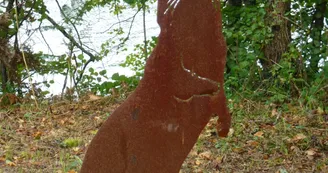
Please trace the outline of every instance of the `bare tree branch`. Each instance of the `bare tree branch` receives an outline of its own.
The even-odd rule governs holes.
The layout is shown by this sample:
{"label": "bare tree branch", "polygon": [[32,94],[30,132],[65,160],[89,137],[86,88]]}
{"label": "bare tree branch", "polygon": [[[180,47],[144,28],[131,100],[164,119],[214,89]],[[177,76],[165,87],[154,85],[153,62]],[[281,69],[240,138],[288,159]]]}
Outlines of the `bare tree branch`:
{"label": "bare tree branch", "polygon": [[85,70],[89,63],[93,62],[94,61],[99,57],[95,55],[90,52],[84,48],[82,44],[80,44],[69,34],[67,32],[64,28],[55,22],[49,15],[45,14],[48,21],[58,30],[75,46],[81,50],[82,52],[86,54],[90,57],[84,65],[80,74],[78,78],[77,76],[76,82],[76,86],[81,80]]}
{"label": "bare tree branch", "polygon": [[124,38],[123,42],[118,45],[117,48],[118,46],[117,50],[118,49],[124,44],[125,44],[125,43],[129,38],[133,24],[136,16],[140,11],[141,9],[140,7],[137,12],[133,15],[132,20],[130,24],[129,30],[127,35],[126,38]]}
{"label": "bare tree branch", "polygon": [[145,2],[143,2],[143,8],[142,6],[143,10],[143,26],[144,42],[144,55],[146,60],[148,57],[147,47],[147,43],[146,28],[146,20],[145,22],[146,18],[145,13],[146,13],[146,9]]}
{"label": "bare tree branch", "polygon": [[41,26],[42,22],[40,22],[39,28],[38,28],[42,38],[50,51],[52,54],[53,56],[54,54],[50,46],[46,40],[41,30]]}
{"label": "bare tree branch", "polygon": [[63,11],[58,1],[59,0],[55,0],[60,11],[60,12],[67,21],[68,19],[68,21],[73,27],[78,37],[80,45],[81,44],[82,46],[81,38],[79,33],[75,25],[71,20],[71,19],[67,17],[65,13]]}

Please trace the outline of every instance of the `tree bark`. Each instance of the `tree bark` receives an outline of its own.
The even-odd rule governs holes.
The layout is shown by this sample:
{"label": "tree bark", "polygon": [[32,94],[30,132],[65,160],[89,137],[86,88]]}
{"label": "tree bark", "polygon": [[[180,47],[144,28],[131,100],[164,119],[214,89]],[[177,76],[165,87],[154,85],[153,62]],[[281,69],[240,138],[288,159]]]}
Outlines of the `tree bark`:
{"label": "tree bark", "polygon": [[242,6],[242,0],[228,0],[228,5],[235,6]]}
{"label": "tree bark", "polygon": [[0,60],[1,78],[1,80],[2,92],[6,92],[6,85],[8,81],[8,76],[7,69],[6,65],[4,61],[6,57],[8,48],[8,43],[7,45],[9,38],[8,33],[9,27],[8,23],[7,14],[10,14],[10,12],[14,6],[14,0],[9,0],[7,5],[6,8],[6,12],[4,13],[0,16],[1,18],[0,31],[1,29],[4,33],[5,31],[5,36],[1,38],[0,39],[1,44],[0,51],[1,55]]}
{"label": "tree bark", "polygon": [[256,5],[256,0],[228,0],[228,5],[233,6],[243,6],[243,3],[245,6]]}
{"label": "tree bark", "polygon": [[6,84],[8,80],[7,70],[4,64],[2,63],[0,63],[1,73],[2,90],[2,92],[6,92]]}
{"label": "tree bark", "polygon": [[278,64],[281,59],[283,54],[288,50],[288,46],[291,41],[291,35],[290,22],[284,17],[285,13],[290,12],[290,2],[285,2],[282,0],[272,0],[269,5],[267,12],[267,25],[271,26],[272,32],[274,36],[270,42],[264,46],[263,50],[264,54],[264,58],[260,60],[263,70],[263,77],[266,79],[271,77],[270,70],[274,64]]}

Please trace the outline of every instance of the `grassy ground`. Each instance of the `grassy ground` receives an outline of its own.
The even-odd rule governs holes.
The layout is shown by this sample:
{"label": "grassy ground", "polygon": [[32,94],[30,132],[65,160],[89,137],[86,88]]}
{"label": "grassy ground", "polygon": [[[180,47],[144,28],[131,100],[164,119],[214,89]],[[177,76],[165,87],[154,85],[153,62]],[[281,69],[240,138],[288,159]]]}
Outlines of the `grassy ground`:
{"label": "grassy ground", "polygon": [[[319,110],[307,112],[297,105],[286,105],[281,108],[274,108],[262,104],[244,100],[243,104],[232,104],[233,123],[229,137],[219,139],[216,135],[215,128],[215,119],[212,119],[200,137],[181,169],[181,173],[246,172],[272,172],[276,173],[309,172],[328,172],[328,116]],[[87,146],[101,124],[119,104],[104,98],[83,101],[79,103],[60,102],[37,110],[34,106],[28,105],[15,106],[0,110],[0,173],[38,172],[47,173],[76,173],[80,168]]]}

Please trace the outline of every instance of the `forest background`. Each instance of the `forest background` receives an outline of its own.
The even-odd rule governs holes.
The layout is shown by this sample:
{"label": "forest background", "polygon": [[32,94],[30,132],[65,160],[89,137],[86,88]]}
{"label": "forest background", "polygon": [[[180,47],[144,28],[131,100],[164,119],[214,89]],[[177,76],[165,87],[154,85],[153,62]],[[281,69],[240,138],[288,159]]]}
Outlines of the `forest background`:
{"label": "forest background", "polygon": [[[76,96],[88,92],[104,95],[111,94],[112,89],[122,89],[122,82],[131,90],[135,88],[142,75],[143,67],[148,56],[156,44],[156,36],[147,40],[147,29],[143,31],[144,40],[135,45],[134,51],[126,56],[126,60],[120,66],[131,68],[135,73],[129,77],[119,75],[107,76],[108,69],[94,69],[90,64],[103,61],[109,58],[109,54],[114,52],[118,54],[127,50],[127,42],[130,38],[130,32],[133,25],[135,14],[141,12],[146,19],[148,13],[156,13],[148,8],[156,1],[134,0],[119,1],[75,0],[67,1],[63,5],[56,1],[61,14],[61,20],[55,21],[49,13],[43,0],[2,1],[2,12],[0,24],[1,54],[0,62],[1,74],[1,88],[0,93],[13,93],[20,97],[28,97],[33,87],[36,97],[43,97],[49,92],[42,86],[50,86],[54,80],[44,80],[40,82],[27,82],[37,75],[53,74],[66,76],[62,92],[67,88],[74,89]],[[301,105],[312,108],[318,107],[325,108],[327,102],[327,67],[327,41],[328,37],[327,24],[327,0],[277,1],[272,0],[257,2],[253,0],[230,0],[222,2],[223,30],[228,48],[225,86],[228,97],[258,99],[281,103],[297,99]],[[88,43],[84,43],[78,28],[83,22],[90,11],[100,7],[111,9],[108,18],[115,16],[119,17],[127,10],[132,10],[136,12],[124,21],[119,21],[108,29],[108,39],[101,43],[98,50],[89,47]],[[36,31],[41,33],[49,30],[58,31],[66,38],[63,43],[67,51],[59,55],[40,52],[34,52],[33,45],[29,41],[20,42],[21,38],[32,39]],[[44,43],[51,50],[57,47],[51,47],[51,42],[44,39]],[[130,22],[125,28],[119,23]],[[89,37],[83,33],[83,37]]]}

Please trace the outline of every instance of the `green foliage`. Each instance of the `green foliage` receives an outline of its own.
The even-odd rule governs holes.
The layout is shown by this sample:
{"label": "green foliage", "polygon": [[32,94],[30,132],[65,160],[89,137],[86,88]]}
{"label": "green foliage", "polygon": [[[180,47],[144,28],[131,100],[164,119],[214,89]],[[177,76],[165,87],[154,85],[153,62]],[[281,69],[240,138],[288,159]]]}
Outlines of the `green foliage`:
{"label": "green foliage", "polygon": [[[262,67],[261,60],[266,59],[264,52],[264,47],[269,46],[274,39],[274,27],[275,23],[267,23],[268,15],[279,15],[279,6],[276,4],[270,5],[268,1],[258,2],[255,6],[222,6],[223,30],[228,48],[226,79],[226,90],[228,97],[237,99],[244,98],[255,99],[277,103],[284,103],[296,99],[300,100],[300,103],[307,107],[312,108],[327,104],[327,87],[328,83],[327,78],[327,47],[328,43],[327,30],[327,26],[316,28],[313,24],[314,20],[325,15],[323,20],[327,21],[328,13],[318,13],[313,16],[319,3],[324,3],[321,1],[291,1],[291,10],[286,12],[279,20],[284,20],[290,23],[290,31],[292,34],[289,45],[279,61],[273,63],[268,71]],[[272,12],[267,10],[273,8]],[[270,74],[268,77],[264,74]]]}
{"label": "green foliage", "polygon": [[[252,5],[246,3],[241,6],[235,6],[222,2],[221,8],[223,23],[223,31],[228,48],[227,59],[227,67],[225,75],[226,92],[229,98],[240,99],[246,98],[278,103],[285,103],[297,98],[301,104],[307,107],[327,107],[328,63],[328,48],[328,35],[327,23],[328,13],[321,7],[328,4],[323,0],[311,0],[290,1],[290,8],[281,13],[281,2],[285,3],[286,1],[276,2],[265,0]],[[115,74],[109,78],[105,69],[95,69],[88,66],[94,62],[99,62],[113,51],[112,47],[117,47],[117,53],[128,50],[125,44],[129,37],[121,26],[114,26],[108,32],[111,38],[119,38],[114,41],[110,39],[102,44],[100,52],[91,57],[86,52],[67,55],[49,55],[42,52],[36,53],[26,50],[31,55],[28,59],[32,59],[35,65],[30,65],[30,74],[59,74],[73,80],[76,88],[81,92],[91,91],[105,95],[112,93],[114,89],[120,93],[133,90],[137,85],[142,76],[147,56],[144,52],[150,53],[158,42],[156,36],[147,41],[147,51],[144,50],[145,43],[135,45],[134,52],[128,55],[125,61],[119,66],[131,68],[137,74],[131,77]],[[155,0],[87,0],[85,1],[75,1],[75,5],[63,5],[62,24],[57,26],[53,25],[42,26],[42,30],[63,30],[70,36],[67,38],[73,38],[74,25],[79,25],[83,20],[84,15],[98,7],[105,7],[110,9],[111,15],[119,15],[129,8],[138,12],[144,5],[147,9],[150,2],[154,4]],[[27,0],[18,14],[19,21],[30,24],[35,22],[40,23],[50,18],[43,0]],[[283,53],[276,60],[272,59],[265,53],[265,49],[277,41],[276,34],[279,30],[280,24],[288,21],[288,32],[292,35]],[[24,81],[28,75],[22,62],[14,65],[17,78],[22,79],[16,81],[10,80],[3,86],[2,90],[22,93],[27,92]],[[10,10],[10,18],[6,24],[7,28],[0,30],[0,38],[10,38],[17,34],[17,29],[14,25],[16,21],[14,17],[14,10]],[[76,49],[77,45],[70,40],[66,47],[71,52]],[[50,86],[54,81],[49,80],[41,83],[46,86]],[[268,67],[264,67],[265,60],[271,63]],[[15,46],[10,46],[11,51]],[[76,42],[80,42],[79,37]],[[82,47],[82,43],[77,43]],[[35,84],[38,88],[40,84]]]}
{"label": "green foliage", "polygon": [[[145,57],[144,52],[144,43],[142,44],[137,44],[134,49],[134,53],[129,54],[126,58],[125,62],[119,65],[123,67],[128,67],[132,70],[139,74],[139,73],[143,73],[144,68],[146,61],[148,57]],[[156,46],[157,42],[157,37],[152,37],[151,40],[147,40],[147,52],[152,52],[153,48]]]}
{"label": "green foliage", "polygon": [[226,39],[226,43],[228,47],[226,80],[226,91],[228,96],[233,96],[237,92],[242,92],[250,96],[254,94],[252,91],[255,87],[259,86],[259,82],[261,73],[261,68],[258,64],[259,59],[263,58],[264,55],[262,51],[263,46],[268,43],[272,37],[269,26],[268,28],[264,23],[265,13],[265,7],[261,6],[260,8],[256,6],[252,7],[244,7],[224,6],[222,9],[223,33]]}
{"label": "green foliage", "polygon": [[[49,55],[42,52],[36,53],[31,52],[32,57],[37,63],[34,67],[28,62],[31,78],[34,74],[43,75],[53,74],[56,75],[60,74],[66,76],[66,79],[72,80],[79,92],[96,91],[99,87],[102,94],[111,89],[107,87],[119,87],[120,83],[127,83],[128,88],[132,88],[136,86],[135,81],[140,79],[141,74],[138,72],[138,77],[120,77],[116,79],[114,74],[112,85],[102,81],[111,79],[106,76],[106,70],[93,69],[88,67],[90,63],[100,61],[110,53],[110,49],[114,47],[118,47],[117,51],[123,51],[127,49],[125,43],[129,38],[130,33],[126,33],[120,25],[111,28],[108,32],[112,37],[111,39],[102,44],[102,49],[100,53],[92,56],[84,51],[76,56],[74,54],[62,55]],[[67,46],[70,53],[77,48],[82,50],[84,46],[80,39],[81,39],[77,32],[75,25],[79,25],[83,20],[83,16],[93,9],[100,6],[109,8],[112,15],[117,15],[122,13],[128,7],[134,8],[136,12],[140,10],[142,6],[148,8],[148,4],[156,2],[153,0],[127,0],[123,1],[113,0],[97,0],[73,1],[69,4],[61,4],[61,9],[62,24],[51,22],[51,17],[43,0],[28,0],[19,7],[18,23],[39,23],[41,31],[58,30],[69,39]],[[18,79],[14,81],[11,78],[7,83],[7,88],[2,87],[1,91],[19,92],[23,94],[29,90],[29,85],[21,85],[28,77],[25,67],[23,63],[13,65]],[[1,37],[6,39],[11,37],[16,34],[18,30],[16,24],[15,11],[12,7],[11,1],[4,1],[4,6],[7,5],[10,10],[9,20],[6,24],[5,30],[0,29],[0,33]],[[46,80],[40,83],[47,87],[55,82]],[[47,19],[53,25],[40,25]],[[112,38],[115,38],[119,40],[115,42]],[[33,85],[40,87],[38,83]],[[139,64],[139,68],[144,65]],[[74,35],[78,35],[76,39]],[[21,59],[19,62],[23,62]]]}
{"label": "green foliage", "polygon": [[[144,44],[137,44],[134,49],[134,53],[129,54],[126,58],[125,62],[119,65],[123,67],[128,67],[136,72],[134,76],[128,77],[124,75],[120,75],[117,73],[113,74],[110,81],[101,82],[100,78],[95,82],[93,82],[93,76],[97,76],[98,73],[94,73],[93,69],[88,70],[91,72],[90,76],[86,75],[83,77],[87,79],[85,83],[87,84],[86,87],[90,87],[91,91],[96,93],[100,93],[102,95],[107,95],[108,93],[115,94],[112,92],[118,92],[118,94],[122,94],[130,91],[136,88],[139,82],[143,75],[143,72],[146,60],[149,57],[145,57],[144,52]],[[151,52],[156,45],[157,41],[157,37],[152,37],[152,39],[147,41],[147,52]],[[106,71],[99,72],[100,75],[105,75]]]}
{"label": "green foliage", "polygon": [[132,90],[135,89],[139,82],[141,78],[139,75],[128,77],[124,75],[120,75],[117,73],[116,73],[111,76],[112,81],[106,81],[102,83],[99,83],[95,84],[95,87],[91,89],[94,92],[98,92],[102,95],[106,95],[109,93],[114,94],[112,89],[117,89],[118,94],[121,94]]}
{"label": "green foliage", "polygon": [[[109,6],[113,13],[115,15],[119,14],[123,12],[123,10],[127,8],[126,5],[128,5],[131,7],[136,7],[141,8],[142,5],[148,3],[146,2],[153,3],[157,1],[155,0],[125,0],[121,1],[117,0],[86,0],[85,4],[82,7],[79,12],[80,17],[90,11],[96,7],[101,6],[101,7],[108,6]],[[125,3],[122,3],[123,2]]]}
{"label": "green foliage", "polygon": [[24,119],[25,117],[28,121],[31,117],[33,115],[30,113],[25,113],[24,115]]}
{"label": "green foliage", "polygon": [[66,148],[71,148],[79,146],[81,143],[81,139],[73,138],[67,138],[69,139],[65,139],[60,145],[61,147]]}
{"label": "green foliage", "polygon": [[67,56],[65,55],[57,56],[46,54],[42,53],[44,52],[40,52],[34,56],[38,56],[40,61],[40,65],[38,69],[35,70],[41,75],[50,74],[60,74],[65,75],[65,72],[68,67],[67,58]]}

